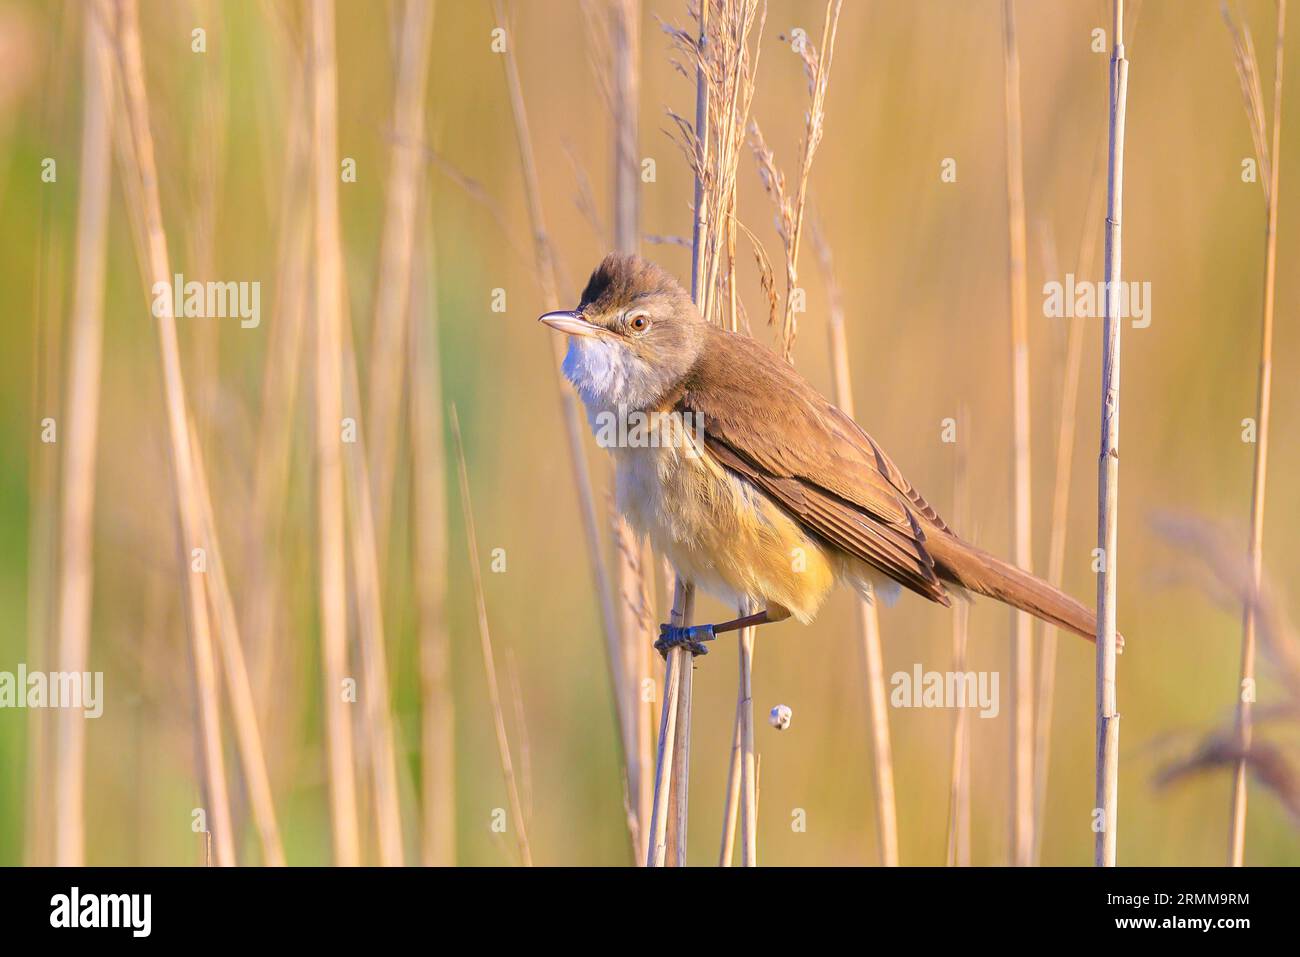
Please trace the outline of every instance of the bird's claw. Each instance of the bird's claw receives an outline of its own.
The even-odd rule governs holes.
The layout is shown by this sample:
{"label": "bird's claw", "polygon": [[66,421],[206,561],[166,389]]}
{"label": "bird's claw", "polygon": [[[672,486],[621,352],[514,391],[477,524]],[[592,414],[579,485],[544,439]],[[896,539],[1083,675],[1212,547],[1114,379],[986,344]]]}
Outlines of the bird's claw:
{"label": "bird's claw", "polygon": [[707,624],[688,626],[676,626],[668,624],[660,624],[660,636],[654,647],[666,658],[670,650],[675,647],[683,647],[694,656],[707,654],[708,650],[702,642],[715,640],[713,625]]}

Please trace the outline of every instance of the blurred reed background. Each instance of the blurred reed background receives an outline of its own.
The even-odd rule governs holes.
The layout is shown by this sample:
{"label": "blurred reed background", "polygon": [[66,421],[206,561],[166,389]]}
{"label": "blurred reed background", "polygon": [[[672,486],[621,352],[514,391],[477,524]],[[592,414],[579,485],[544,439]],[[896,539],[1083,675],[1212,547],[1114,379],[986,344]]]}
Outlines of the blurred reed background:
{"label": "blurred reed background", "polygon": [[[671,584],[640,546],[614,534],[608,464],[583,427],[574,446],[557,396],[553,335],[532,321],[552,303],[574,304],[589,269],[610,249],[635,247],[690,281],[693,177],[667,112],[694,117],[695,75],[659,22],[697,32],[685,2],[139,2],[134,2],[0,2],[0,273],[9,317],[1,323],[0,671],[53,669],[81,654],[104,678],[104,716],[85,723],[58,712],[0,708],[0,864],[79,859],[92,864],[287,863],[632,864],[653,709],[632,702],[646,677],[659,695],[663,668],[637,635],[666,619]],[[1232,753],[1222,742],[1236,702],[1254,447],[1242,434],[1256,410],[1264,256],[1265,190],[1241,175],[1257,148],[1218,2],[1146,0],[1130,18],[1123,278],[1152,284],[1151,326],[1125,329],[1118,617],[1128,645],[1120,663],[1120,864],[1220,864],[1227,858]],[[1012,556],[1012,386],[1003,3],[998,0],[848,0],[840,14],[820,145],[809,181],[793,362],[826,394],[850,387],[858,419],[957,530],[996,553]],[[1065,510],[1055,480],[1071,321],[1043,316],[1041,287],[1071,271],[1100,279],[1107,74],[1108,2],[1015,3],[1027,244],[1029,428],[1033,568],[1092,604],[1100,320],[1082,320],[1080,388]],[[895,853],[882,845],[858,600],[837,592],[811,628],[788,622],[759,630],[752,674],[759,793],[756,841],[761,864],[875,864]],[[1272,410],[1257,715],[1244,844],[1246,864],[1300,863],[1296,685],[1285,621],[1297,602],[1300,354],[1295,123],[1282,117]],[[1091,862],[1094,757],[1094,648],[1066,635],[1057,640],[1046,780],[1032,855],[1046,865]],[[969,725],[969,862],[1011,861],[1012,614],[981,600],[969,608],[964,667],[1001,673],[1001,714]],[[949,844],[953,711],[888,708],[900,863],[963,861]],[[769,0],[749,115],[794,190],[810,91],[794,30],[820,45],[828,6],[819,0]],[[736,716],[736,638],[729,635],[694,670],[689,863],[717,861]],[[951,668],[954,613],[909,596],[878,612],[883,674]],[[152,317],[148,286],[168,271],[196,281],[261,282],[261,319]],[[747,144],[738,157],[734,212],[771,258],[784,310],[784,247],[759,165]],[[735,293],[753,334],[782,349],[745,231],[735,240]],[[1271,139],[1275,20],[1272,0],[1241,0],[1232,11],[1251,32]],[[207,547],[203,574],[177,539],[178,517]],[[594,587],[588,544],[594,530],[610,598]],[[575,492],[573,448],[587,459],[589,503]],[[356,418],[361,444],[332,441],[338,418]],[[696,622],[734,613],[701,595]],[[779,703],[794,713],[780,734],[763,717]],[[1295,68],[1284,77],[1284,103],[1300,110]],[[848,369],[834,370],[828,343],[840,334]],[[325,690],[354,677],[357,705]],[[458,409],[466,498],[449,411]],[[191,829],[202,806],[213,841]],[[637,607],[647,569],[651,611]]]}

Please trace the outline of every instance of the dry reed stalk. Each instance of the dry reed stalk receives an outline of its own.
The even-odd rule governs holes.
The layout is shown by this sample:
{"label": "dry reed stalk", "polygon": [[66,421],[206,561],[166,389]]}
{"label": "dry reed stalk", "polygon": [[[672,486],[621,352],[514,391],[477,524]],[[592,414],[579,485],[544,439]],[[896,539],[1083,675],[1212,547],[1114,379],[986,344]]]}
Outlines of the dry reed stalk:
{"label": "dry reed stalk", "polygon": [[[36,429],[31,431],[28,452],[29,514],[26,589],[26,663],[29,671],[52,669],[58,625],[57,592],[59,585],[57,527],[59,503],[59,457]],[[64,320],[64,234],[52,209],[52,197],[47,191],[39,218],[36,242],[33,315],[37,320],[31,342],[31,406],[41,417],[61,414]],[[23,819],[23,862],[28,865],[48,865],[53,862],[54,781],[54,716],[42,709],[27,712],[26,756]],[[58,83],[44,97],[41,121],[44,130],[52,133],[57,118],[65,115],[68,84]],[[59,43],[50,45],[48,59],[50,66],[72,60],[77,39],[64,18],[57,29]]]}
{"label": "dry reed stalk", "polygon": [[310,298],[308,258],[312,240],[310,218],[311,201],[312,119],[308,104],[308,57],[295,61],[286,118],[288,130],[279,215],[279,239],[276,257],[276,275],[282,279],[274,285],[272,314],[281,320],[270,325],[260,398],[261,416],[257,434],[252,498],[246,547],[247,589],[241,620],[254,675],[258,676],[257,700],[264,705],[275,678],[273,662],[265,661],[275,650],[273,638],[279,608],[279,585],[284,576],[280,538],[289,477],[294,421],[302,359],[303,329]]}
{"label": "dry reed stalk", "polygon": [[[732,863],[737,825],[738,810],[743,807],[747,826],[751,835],[756,833],[756,798],[747,792],[742,805],[741,788],[754,779],[747,772],[747,761],[752,761],[754,752],[752,731],[753,723],[751,682],[753,645],[756,630],[751,627],[740,630],[738,637],[738,690],[724,810],[723,829],[718,863],[720,867],[729,867]],[[736,279],[735,242],[738,222],[736,215],[738,186],[733,182],[729,212],[725,222],[727,234],[727,261],[724,276],[728,297],[727,328],[734,333],[739,331],[739,304]],[[737,611],[742,616],[750,612],[746,602]],[[754,839],[745,844],[747,849],[757,847]]]}
{"label": "dry reed stalk", "polygon": [[[671,866],[686,867],[687,854],[690,756],[693,697],[693,657],[687,652],[682,652],[677,663],[679,689],[675,705],[677,712],[676,726],[677,732],[673,743],[672,774],[670,779],[669,808],[667,842],[671,852]],[[693,619],[695,591],[692,583],[681,590],[681,610],[674,609],[672,618],[686,624]]]}
{"label": "dry reed stalk", "polygon": [[685,76],[688,65],[694,68],[697,83],[696,114],[693,122],[670,111],[677,133],[676,139],[695,176],[694,216],[692,235],[692,278],[697,276],[700,295],[697,304],[703,318],[722,323],[721,303],[717,296],[731,241],[736,178],[746,130],[765,19],[765,7],[756,0],[719,0],[698,5],[700,30],[697,36],[676,28],[664,27],[682,61],[673,63]]}
{"label": "dry reed stalk", "polygon": [[[951,867],[970,867],[971,765],[971,741],[970,712],[968,708],[958,708],[954,719],[950,776],[946,864]],[[969,498],[968,449],[971,444],[968,413],[963,407],[957,415],[963,437],[954,450],[953,504],[953,527],[966,532],[969,520]],[[953,671],[958,674],[966,673],[969,638],[969,601],[958,601],[953,608]]]}
{"label": "dry reed stalk", "polygon": [[647,867],[664,867],[666,862],[670,783],[669,779],[672,773],[672,756],[675,746],[680,672],[671,654],[665,664],[664,690],[660,708],[660,724],[656,751],[657,755],[652,808],[648,836]]}
{"label": "dry reed stalk", "polygon": [[1125,124],[1128,66],[1123,41],[1123,0],[1113,0],[1112,17],[1113,46],[1109,87],[1109,129],[1107,218],[1105,248],[1105,277],[1107,297],[1103,337],[1102,388],[1098,510],[1098,546],[1102,549],[1103,568],[1098,580],[1096,658],[1096,701],[1097,719],[1095,807],[1103,814],[1095,841],[1095,865],[1116,866],[1119,718],[1116,690],[1116,592],[1118,525],[1120,342],[1121,221]]}
{"label": "dry reed stalk", "polygon": [[413,583],[416,601],[421,693],[421,800],[422,807],[421,860],[427,866],[447,866],[455,864],[455,797],[454,706],[452,697],[450,647],[446,616],[447,566],[447,513],[441,380],[437,330],[436,254],[431,200],[426,193],[419,235],[421,269],[412,270],[408,333],[411,360],[409,400],[412,483]]}
{"label": "dry reed stalk", "polygon": [[[642,563],[641,548],[632,529],[616,510],[611,512],[615,550],[621,654],[619,695],[624,754],[626,761],[627,811],[635,861],[642,866],[646,860],[652,787],[648,709],[641,706],[639,688],[648,675],[648,649],[654,638],[653,621],[649,620],[643,598],[646,588],[645,574],[652,565]],[[640,0],[614,0],[606,7],[603,29],[598,25],[596,12],[584,5],[592,35],[592,49],[598,56],[596,75],[607,105],[613,129],[611,157],[612,180],[611,199],[614,249],[625,254],[640,252],[640,184],[637,152],[640,74]]]}
{"label": "dry reed stalk", "polygon": [[642,682],[649,677],[648,651],[653,644],[653,623],[647,615],[645,572],[654,566],[643,562],[643,548],[629,525],[616,511],[612,511],[613,536],[617,561],[621,645],[619,667],[620,699],[623,703],[624,720],[620,722],[626,766],[626,809],[635,862],[640,866],[645,862],[650,805],[652,800],[652,758],[643,743],[649,740],[648,709],[642,707],[640,690]]}
{"label": "dry reed stalk", "polygon": [[[642,803],[638,810],[641,853],[638,858],[637,865],[642,866],[649,848],[649,829],[653,800],[655,714],[652,669],[653,644],[649,641],[642,641],[635,648],[634,673],[640,677],[632,690],[637,717],[636,761],[644,784],[638,796]],[[641,587],[641,606],[644,633],[648,636],[656,634],[656,615],[655,558],[650,542],[642,541],[639,568]]]}
{"label": "dry reed stalk", "polygon": [[[215,863],[222,867],[236,863],[221,738],[219,693],[203,575],[190,571],[191,552],[202,540],[198,484],[193,473],[192,440],[172,301],[165,296],[158,299],[158,333],[171,454],[170,458],[177,509],[177,560],[183,575],[197,706],[201,788],[212,835]],[[136,165],[126,172],[128,196],[140,205],[135,214],[144,251],[141,274],[154,277],[172,276],[168,259],[167,240],[162,218],[138,23],[138,9],[135,0],[118,0],[114,30],[119,79],[125,102],[131,154]],[[99,7],[108,23],[111,19],[106,7]]]}
{"label": "dry reed stalk", "polygon": [[[345,497],[359,630],[359,645],[364,687],[364,725],[367,736],[366,757],[369,761],[379,842],[379,856],[382,866],[402,866],[403,844],[393,727],[385,647],[382,596],[371,486],[364,433],[342,457],[345,468]],[[344,318],[341,338],[343,399],[349,409],[358,409],[360,400],[350,321]]]}
{"label": "dry reed stalk", "polygon": [[[669,831],[670,819],[674,828],[673,843],[675,862],[679,845],[684,857],[685,820],[685,801],[674,796],[685,793],[676,785],[687,773],[676,759],[679,753],[677,741],[682,732],[679,724],[684,714],[680,704],[682,675],[692,669],[690,652],[678,647],[671,650],[665,662],[664,689],[660,706],[660,720],[652,808],[648,838],[647,867],[665,867],[670,839]],[[694,587],[677,577],[670,623],[676,626],[684,625],[689,620],[694,598]],[[689,720],[689,708],[684,715]],[[684,668],[681,660],[686,659]]]}
{"label": "dry reed stalk", "polygon": [[[873,762],[877,834],[883,866],[899,866],[896,799],[888,713],[888,701],[877,607],[874,601],[862,599],[856,605],[857,628],[863,650]],[[832,255],[818,224],[815,220],[812,225],[812,236],[828,292],[829,306],[829,335],[835,403],[850,419],[855,416],[843,301],[834,275]]]}
{"label": "dry reed stalk", "polygon": [[341,693],[347,670],[347,618],[341,430],[342,408],[342,270],[337,185],[337,104],[334,9],[332,0],[314,0],[310,8],[315,222],[316,391],[316,426],[320,580],[319,593],[331,819],[335,863],[346,867],[361,864],[351,715]]}
{"label": "dry reed stalk", "polygon": [[521,685],[519,679],[517,662],[512,649],[506,648],[506,667],[510,690],[514,724],[519,741],[521,794],[521,804],[525,821],[531,821],[533,813],[533,786],[532,755]]}
{"label": "dry reed stalk", "polygon": [[392,493],[399,431],[398,417],[403,391],[407,346],[407,316],[420,180],[424,172],[424,130],[425,102],[435,7],[433,0],[406,0],[401,29],[388,184],[375,301],[366,415],[372,484],[376,550],[381,573],[387,561]]}
{"label": "dry reed stalk", "polygon": [[[649,866],[664,866],[668,843],[673,846],[673,865],[685,867],[688,829],[690,741],[691,737],[693,654],[679,645],[671,649],[667,656],[653,803]],[[702,316],[707,317],[706,251],[710,236],[706,181],[710,170],[711,88],[708,55],[714,37],[710,25],[710,2],[703,0],[698,7],[698,36],[692,40],[683,31],[669,31],[678,45],[696,64],[696,109],[694,126],[672,114],[684,136],[690,136],[687,153],[694,175],[691,296]],[[670,623],[681,628],[691,620],[695,596],[694,585],[675,575],[674,600]]]}
{"label": "dry reed stalk", "polygon": [[[188,142],[187,166],[192,177],[190,185],[191,203],[186,215],[184,237],[186,271],[203,281],[213,280],[216,257],[217,212],[222,199],[221,186],[225,160],[227,105],[226,101],[227,87],[215,74],[220,68],[221,58],[204,56],[200,60],[192,137]],[[191,374],[189,378],[194,436],[199,444],[211,442],[210,412],[219,407],[219,324],[205,322],[195,324],[187,337]],[[222,27],[219,11],[209,8],[206,12],[212,41],[220,45],[224,38],[218,34]]]}
{"label": "dry reed stalk", "polygon": [[[735,252],[737,175],[755,82],[766,8],[754,0],[725,0],[714,4],[702,3],[698,9],[698,36],[673,28],[665,28],[681,58],[695,66],[697,89],[695,122],[670,112],[677,127],[678,141],[695,175],[692,240],[692,295],[702,316],[737,331],[739,307],[735,277]],[[730,862],[738,806],[743,804],[747,826],[742,829],[747,861],[754,860],[753,794],[752,773],[744,783],[745,768],[752,768],[752,705],[741,681],[734,737],[741,745],[733,747],[719,863]],[[753,629],[744,629],[738,639],[742,675],[747,675],[752,661]],[[751,748],[748,762],[740,754],[747,740]],[[725,304],[718,293],[724,284],[728,294]],[[742,731],[748,720],[750,733]],[[678,683],[689,690],[689,681]]]}
{"label": "dry reed stalk", "polygon": [[[38,433],[32,431],[27,482],[30,496],[27,561],[27,621],[26,662],[30,671],[53,668],[54,642],[58,626],[56,592],[59,582],[56,528],[59,488],[57,456],[37,454],[37,448],[45,448]],[[52,267],[60,258],[61,240],[43,217],[35,289],[35,315],[43,318],[32,339],[31,368],[38,371],[31,382],[32,407],[51,410],[59,403],[63,302],[58,282],[50,281],[60,270]],[[56,794],[53,783],[53,716],[38,709],[27,714],[24,810],[23,861],[26,866],[47,866],[53,862],[53,831],[54,809],[49,795]]]}
{"label": "dry reed stalk", "polygon": [[[739,637],[738,676],[738,711],[741,719],[739,740],[740,774],[740,834],[742,867],[757,867],[757,808],[758,792],[753,713],[752,671],[756,628],[743,629]],[[746,614],[751,611],[745,606],[740,613]]]}
{"label": "dry reed stalk", "polygon": [[1265,119],[1258,70],[1248,29],[1244,30],[1244,41],[1224,8],[1224,16],[1233,34],[1236,60],[1265,187],[1266,206],[1264,291],[1257,399],[1257,433],[1253,469],[1248,555],[1252,577],[1252,597],[1244,603],[1239,683],[1235,717],[1236,750],[1242,755],[1234,765],[1230,823],[1229,866],[1244,865],[1245,829],[1248,802],[1246,784],[1247,758],[1251,748],[1253,695],[1246,692],[1254,684],[1256,651],[1257,603],[1253,596],[1259,592],[1263,568],[1262,548],[1271,408],[1272,351],[1277,263],[1277,231],[1280,158],[1286,0],[1277,0],[1274,92],[1271,149],[1265,146]]}
{"label": "dry reed stalk", "polygon": [[738,693],[734,720],[726,791],[724,805],[723,824],[718,863],[718,867],[731,867],[733,859],[740,794],[742,767],[742,747],[743,743],[742,720],[743,696]]}
{"label": "dry reed stalk", "polygon": [[[814,157],[823,135],[826,91],[828,85],[842,0],[827,0],[821,45],[815,49],[805,41],[801,49],[796,49],[803,60],[809,85],[810,105],[805,117],[805,128],[802,141],[797,184],[793,197],[784,193],[779,204],[778,228],[786,250],[786,306],[781,330],[782,356],[792,362],[792,347],[798,329],[793,292],[798,286],[798,259],[802,236],[809,178]],[[761,133],[755,124],[753,131],[758,144],[762,143]],[[765,184],[771,192],[774,186],[765,175]]]}
{"label": "dry reed stalk", "polygon": [[456,405],[450,407],[450,415],[457,462],[462,507],[466,531],[468,552],[475,596],[481,649],[485,670],[490,708],[492,712],[501,766],[521,859],[524,866],[532,866],[531,848],[528,841],[520,793],[514,770],[502,707],[487,615],[466,462]]}
{"label": "dry reed stalk", "polygon": [[[93,4],[83,8],[83,81],[84,91],[77,223],[75,280],[70,327],[70,355],[64,402],[63,477],[59,522],[57,669],[70,673],[88,672],[93,565],[93,526],[99,395],[103,336],[103,316],[113,114],[113,86],[111,54],[103,8]],[[56,711],[54,778],[54,865],[83,867],[85,859],[84,791],[86,718],[74,709]]]}
{"label": "dry reed stalk", "polygon": [[[1070,323],[1061,396],[1054,474],[1047,581],[1059,589],[1063,583],[1073,450],[1077,419],[1078,391],[1087,318],[1075,317]],[[1039,664],[1037,710],[1035,729],[1035,819],[1032,864],[1040,864],[1049,765],[1059,629],[1043,623]],[[1086,282],[1091,275],[1104,200],[1101,155],[1098,151],[1085,212],[1083,229],[1075,262],[1077,275]],[[1055,273],[1055,268],[1048,268],[1049,276]]]}
{"label": "dry reed stalk", "polygon": [[[795,291],[798,283],[798,262],[812,162],[824,132],[825,94],[828,85],[841,4],[838,0],[827,0],[821,48],[815,49],[806,44],[796,50],[803,62],[809,85],[810,107],[806,114],[796,194],[792,197],[785,192],[785,183],[755,121],[750,127],[750,144],[759,160],[759,170],[766,189],[778,208],[777,227],[786,255],[786,309],[782,332],[782,357],[791,363],[796,327]],[[729,780],[724,818],[722,856],[724,864],[730,862],[730,844],[734,839],[736,813],[741,815],[741,850],[743,866],[756,866],[757,818],[752,693],[752,666],[756,630],[743,629],[738,639],[739,667],[738,696],[731,777],[739,776],[738,787]],[[744,30],[722,31],[737,36],[732,48],[738,51],[735,86],[740,92],[731,94],[730,101],[742,100],[743,108],[738,116],[733,108],[725,117],[727,135],[721,144],[731,148],[725,158],[735,164],[742,146],[758,55],[754,54],[754,68],[746,69],[748,27],[740,17]],[[735,273],[736,192],[734,171],[717,179],[731,188],[723,222],[726,241],[726,270],[724,274],[729,297],[729,326],[734,333],[738,327]],[[765,288],[771,285],[762,256],[758,258]],[[751,612],[748,606],[737,609],[740,616]],[[753,11],[747,11],[748,21],[752,23]]]}
{"label": "dry reed stalk", "polygon": [[[237,616],[223,561],[201,445],[196,441],[192,447],[194,458],[194,473],[199,486],[199,503],[205,541],[209,543],[209,568],[213,587],[209,595],[217,623],[218,644],[241,764],[265,865],[281,867],[287,864],[276,818],[272,790],[257,715],[257,709],[244,658]],[[191,417],[191,428],[196,431]]]}
{"label": "dry reed stalk", "polygon": [[[809,182],[814,156],[822,138],[826,113],[826,93],[840,20],[840,0],[828,0],[820,50],[805,46],[796,49],[809,80],[810,107],[805,117],[797,190],[792,199],[785,191],[785,178],[781,174],[756,122],[750,125],[750,144],[759,160],[759,174],[777,209],[776,227],[785,248],[785,320],[781,329],[781,357],[793,362],[796,307],[793,297],[798,285],[798,264]],[[735,838],[737,810],[741,818],[741,861],[747,867],[758,866],[758,816],[754,745],[754,706],[751,689],[754,661],[754,628],[745,628],[737,643],[740,659],[732,769],[724,813],[722,858],[731,862],[731,843]],[[731,193],[724,221],[727,240],[727,284],[731,332],[737,331],[736,264],[736,199],[735,176],[728,177]],[[743,32],[737,45],[739,82],[744,109],[738,118],[733,110],[724,120],[739,124],[735,136],[723,140],[724,146],[734,146],[726,157],[734,162],[739,154],[753,87],[753,70],[745,74],[746,39]],[[759,256],[764,289],[771,289],[763,259]],[[737,614],[748,614],[748,607],[742,607]],[[738,786],[732,783],[738,773]]]}
{"label": "dry reed stalk", "polygon": [[[265,861],[269,865],[283,865],[285,860],[276,823],[269,779],[251,688],[244,660],[238,625],[226,578],[196,422],[186,409],[193,463],[192,467],[194,502],[201,524],[199,529],[212,586],[208,594],[212,604],[211,612],[218,620],[215,636],[230,697],[238,747]],[[150,289],[149,273],[152,253],[148,236],[150,203],[157,201],[156,188],[151,199],[142,175],[124,177],[124,189],[131,201],[131,219],[146,292]],[[143,169],[141,155],[131,134],[117,137],[122,167],[128,171]],[[133,108],[128,99],[122,112],[129,117]],[[213,842],[209,833],[206,848],[211,851]]]}
{"label": "dry reed stalk", "polygon": [[[566,346],[558,336],[550,336],[553,355],[552,367],[563,416],[570,462],[594,585],[600,605],[612,697],[620,723],[620,749],[628,738],[623,729],[630,710],[624,698],[621,676],[618,620],[613,589],[601,552],[599,520],[583,442],[584,416],[575,393],[560,372]],[[560,309],[557,261],[546,226],[540,183],[513,40],[509,40],[502,58],[516,135],[534,246],[535,267],[546,311]],[[504,25],[506,21],[502,2],[495,0],[493,7],[497,22]]]}
{"label": "dry reed stalk", "polygon": [[[1023,164],[1023,138],[1020,93],[1020,70],[1013,0],[1003,0],[1008,219],[1009,223],[1009,273],[1012,359],[1013,451],[1013,562],[1025,571],[1032,568],[1030,410],[1026,235]],[[1033,729],[1034,725],[1032,619],[1028,613],[1018,610],[1013,614],[1012,695],[1011,860],[1017,866],[1027,866],[1032,858],[1034,816]]]}

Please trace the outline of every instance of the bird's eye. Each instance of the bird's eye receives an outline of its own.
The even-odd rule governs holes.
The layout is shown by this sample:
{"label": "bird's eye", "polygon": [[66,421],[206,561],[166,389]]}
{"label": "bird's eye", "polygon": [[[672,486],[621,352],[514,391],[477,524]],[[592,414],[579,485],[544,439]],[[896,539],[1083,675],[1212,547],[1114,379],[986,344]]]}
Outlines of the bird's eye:
{"label": "bird's eye", "polygon": [[628,326],[633,332],[642,333],[646,331],[650,325],[650,320],[647,314],[643,312],[638,312],[629,316],[627,321]]}

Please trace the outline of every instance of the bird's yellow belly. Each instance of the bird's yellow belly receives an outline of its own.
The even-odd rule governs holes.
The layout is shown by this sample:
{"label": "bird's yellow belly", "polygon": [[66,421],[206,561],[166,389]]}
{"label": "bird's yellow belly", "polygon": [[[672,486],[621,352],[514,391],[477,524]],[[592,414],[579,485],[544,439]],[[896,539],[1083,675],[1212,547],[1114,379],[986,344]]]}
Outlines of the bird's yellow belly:
{"label": "bird's yellow belly", "polygon": [[799,621],[809,622],[835,581],[838,561],[792,519],[747,482],[724,470],[705,454],[693,455],[681,448],[616,448],[618,506],[633,528],[648,536],[655,550],[666,555],[681,576],[734,605],[747,598],[759,610],[771,601],[786,607]]}

